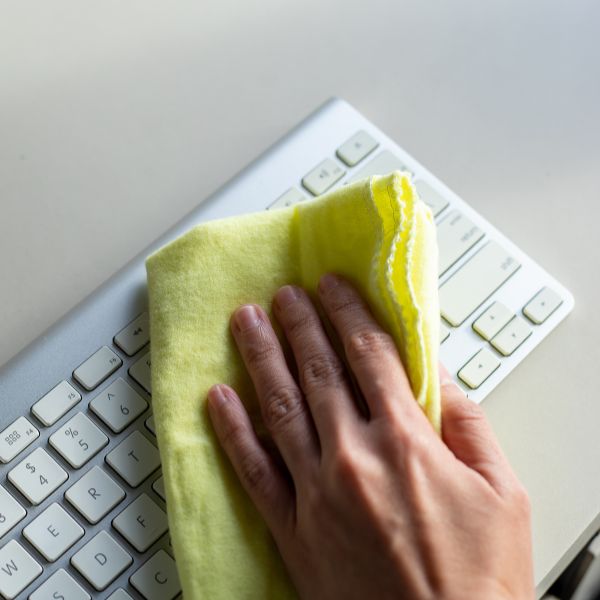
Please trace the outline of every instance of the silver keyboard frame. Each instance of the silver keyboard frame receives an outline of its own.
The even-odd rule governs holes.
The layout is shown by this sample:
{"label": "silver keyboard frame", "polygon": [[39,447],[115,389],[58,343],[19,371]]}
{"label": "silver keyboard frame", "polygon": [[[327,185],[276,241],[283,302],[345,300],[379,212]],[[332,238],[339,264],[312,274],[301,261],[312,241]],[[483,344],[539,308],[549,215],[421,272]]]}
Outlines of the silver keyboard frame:
{"label": "silver keyboard frame", "polygon": [[[495,300],[499,300],[519,314],[523,306],[544,286],[552,287],[563,299],[563,303],[541,326],[532,326],[534,332],[511,357],[501,357],[502,365],[478,390],[468,390],[459,382],[473,400],[479,402],[570,312],[574,304],[572,295],[559,283],[473,209],[346,102],[335,98],[328,101],[136,257],[25,349],[0,369],[0,431],[21,416],[26,415],[40,430],[40,438],[8,464],[0,466],[0,482],[27,510],[28,516],[0,540],[0,546],[15,538],[44,567],[44,573],[16,597],[23,600],[59,568],[64,568],[94,597],[106,597],[121,586],[134,598],[143,598],[128,584],[128,577],[161,547],[172,555],[167,534],[143,554],[137,552],[114,531],[109,532],[134,558],[134,564],[104,591],[98,594],[69,564],[69,558],[101,530],[109,529],[111,520],[142,492],[146,492],[164,509],[164,504],[151,488],[160,470],[137,488],[131,488],[104,464],[104,457],[136,428],[155,441],[144,425],[148,410],[120,434],[114,434],[87,408],[90,400],[121,375],[146,399],[150,396],[126,374],[129,367],[143,355],[144,349],[130,358],[114,345],[112,337],[147,308],[145,257],[200,222],[264,209],[293,185],[301,189],[300,179],[325,158],[333,158],[347,171],[337,186],[342,185],[382,150],[391,150],[414,174],[415,179],[424,179],[451,202],[435,221],[441,221],[452,208],[458,208],[485,232],[485,236],[439,279],[442,284],[489,240],[493,238],[522,263],[521,268],[459,328],[451,328],[451,336],[441,347],[441,359],[454,374],[483,346],[491,347],[472,330],[471,323]],[[59,560],[49,565],[21,535],[22,528],[54,501],[59,501],[85,530],[85,535]],[[94,465],[100,465],[127,493],[127,499],[119,504],[98,525],[90,525],[62,498],[65,490]],[[69,480],[40,505],[32,507],[6,479],[8,471],[40,445],[69,473]],[[47,443],[48,436],[78,411],[82,411],[108,435],[110,443],[81,469],[75,471]],[[63,379],[68,380],[84,398],[51,427],[43,427],[30,413],[30,406]],[[72,380],[72,371],[103,345],[107,345],[123,359],[123,366],[94,391],[86,392]],[[361,128],[372,135],[381,145],[353,169],[343,165],[335,155],[336,149]]]}

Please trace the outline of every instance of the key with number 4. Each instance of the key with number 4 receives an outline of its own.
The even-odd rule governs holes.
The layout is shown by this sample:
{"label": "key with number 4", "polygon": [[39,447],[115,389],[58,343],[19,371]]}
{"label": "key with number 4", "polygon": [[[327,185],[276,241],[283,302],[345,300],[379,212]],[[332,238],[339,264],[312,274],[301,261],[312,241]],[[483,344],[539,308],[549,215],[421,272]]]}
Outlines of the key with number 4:
{"label": "key with number 4", "polygon": [[68,477],[67,473],[52,459],[44,449],[38,448],[28,456],[8,473],[8,480],[34,505],[39,504],[61,485]]}

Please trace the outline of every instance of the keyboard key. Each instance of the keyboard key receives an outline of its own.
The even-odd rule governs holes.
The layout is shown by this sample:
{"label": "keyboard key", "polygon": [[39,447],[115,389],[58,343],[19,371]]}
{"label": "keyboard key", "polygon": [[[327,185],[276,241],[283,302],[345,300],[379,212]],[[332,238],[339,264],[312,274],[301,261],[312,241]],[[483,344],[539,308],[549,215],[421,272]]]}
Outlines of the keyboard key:
{"label": "keyboard key", "polygon": [[73,372],[74,379],[85,389],[89,391],[93,390],[105,380],[122,365],[122,360],[110,349],[106,346],[103,346],[82,364]]}
{"label": "keyboard key", "polygon": [[160,460],[157,448],[142,434],[138,431],[134,431],[120,444],[106,456],[106,461],[131,487],[137,487],[160,466]]}
{"label": "keyboard key", "polygon": [[71,563],[96,590],[102,591],[128,567],[132,564],[133,559],[106,531],[102,531],[72,556]]}
{"label": "keyboard key", "polygon": [[480,336],[489,341],[516,315],[504,305],[499,302],[494,302],[473,324],[473,328]]}
{"label": "keyboard key", "polygon": [[159,496],[163,501],[166,501],[166,496],[165,489],[164,480],[163,476],[161,476],[152,484],[152,488]]}
{"label": "keyboard key", "polygon": [[39,504],[67,480],[68,475],[44,449],[38,448],[8,473],[8,480],[34,505]]}
{"label": "keyboard key", "polygon": [[146,311],[140,315],[117,334],[114,338],[115,344],[129,356],[133,356],[150,341],[149,333],[149,317]]}
{"label": "keyboard key", "polygon": [[84,535],[84,531],[70,515],[57,503],[53,503],[29,524],[23,530],[24,537],[50,562],[54,562]]}
{"label": "keyboard key", "polygon": [[498,243],[492,241],[480,250],[442,285],[439,289],[441,314],[450,324],[456,327],[460,325],[520,267],[520,263],[504,251]]}
{"label": "keyboard key", "polygon": [[395,170],[407,170],[404,164],[394,155],[389,150],[385,150],[381,152],[354,175],[349,179],[349,183],[374,175],[386,175]]}
{"label": "keyboard key", "polygon": [[4,547],[0,549],[0,594],[4,598],[10,600],[14,598],[42,573],[42,568],[18,542],[11,540]]}
{"label": "keyboard key", "polygon": [[138,552],[144,552],[168,530],[167,518],[165,512],[160,508],[145,494],[141,494],[113,520],[112,525]]}
{"label": "keyboard key", "polygon": [[415,182],[415,186],[419,196],[424,203],[430,208],[434,217],[441,213],[449,204],[448,200],[442,196],[439,192],[432,187],[425,181],[420,180]]}
{"label": "keyboard key", "polygon": [[539,291],[533,299],[529,301],[523,309],[523,312],[527,318],[535,324],[541,324],[563,303],[562,299],[550,288],[545,287]]}
{"label": "keyboard key", "polygon": [[501,364],[499,359],[487,348],[483,348],[473,357],[469,361],[458,373],[458,377],[472,389],[478,388]]}
{"label": "keyboard key", "polygon": [[118,504],[125,498],[125,492],[99,466],[95,466],[65,492],[65,497],[74,508],[83,515],[86,520],[92,524],[96,524]]}
{"label": "keyboard key", "polygon": [[90,409],[116,433],[123,431],[126,427],[148,408],[148,403],[129,385],[120,377],[107,388],[92,400],[90,404]]}
{"label": "keyboard key", "polygon": [[129,375],[151,395],[151,355],[149,350],[135,363],[129,368]]}
{"label": "keyboard key", "polygon": [[379,146],[378,142],[364,131],[359,131],[337,149],[336,154],[348,167],[352,167],[357,164]]}
{"label": "keyboard key", "polygon": [[438,274],[442,275],[453,265],[484,236],[483,231],[476,226],[466,217],[458,211],[454,210],[448,214],[446,218],[437,226],[437,237],[439,252],[439,263]]}
{"label": "keyboard key", "polygon": [[103,447],[108,444],[108,437],[86,416],[81,411],[63,425],[53,434],[49,437],[49,442],[54,449],[74,468],[79,468],[89,461]]}
{"label": "keyboard key", "polygon": [[20,417],[0,433],[0,462],[7,463],[13,459],[18,454],[30,445],[33,441],[39,437],[39,431],[24,417]]}
{"label": "keyboard key", "polygon": [[267,207],[268,210],[272,210],[292,206],[306,199],[306,196],[300,192],[296,187],[292,187],[283,194],[276,199],[272,204]]}
{"label": "keyboard key", "polygon": [[53,599],[60,600],[90,600],[91,596],[63,569],[59,569],[29,596],[29,600],[49,600]]}
{"label": "keyboard key", "polygon": [[122,588],[119,588],[108,597],[107,600],[133,600],[129,594],[125,592]]}
{"label": "keyboard key", "polygon": [[440,322],[440,344],[444,342],[449,336],[450,335],[450,331],[448,327],[442,322]]}
{"label": "keyboard key", "polygon": [[19,502],[15,499],[0,485],[0,539],[26,516],[26,512]]}
{"label": "keyboard key", "polygon": [[135,589],[147,600],[172,600],[181,592],[181,588],[175,565],[175,561],[163,550],[159,550],[137,571],[130,578],[130,582]]}
{"label": "keyboard key", "polygon": [[156,432],[154,416],[152,415],[146,419],[145,424],[146,428],[155,436],[156,436]]}
{"label": "keyboard key", "polygon": [[76,404],[82,399],[81,394],[77,391],[66,381],[62,381],[33,405],[31,409],[32,414],[45,426],[51,426],[72,408]]}
{"label": "keyboard key", "polygon": [[530,327],[523,318],[516,316],[489,342],[504,356],[509,356],[531,335],[532,331]]}
{"label": "keyboard key", "polygon": [[302,180],[302,185],[315,196],[321,195],[329,189],[344,176],[345,172],[336,162],[331,159],[325,159],[305,176]]}

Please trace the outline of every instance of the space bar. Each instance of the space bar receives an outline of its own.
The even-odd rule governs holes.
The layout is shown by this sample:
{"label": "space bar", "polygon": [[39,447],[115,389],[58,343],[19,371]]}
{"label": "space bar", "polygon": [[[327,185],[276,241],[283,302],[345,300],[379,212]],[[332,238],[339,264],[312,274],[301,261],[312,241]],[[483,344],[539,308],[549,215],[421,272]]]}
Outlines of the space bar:
{"label": "space bar", "polygon": [[439,288],[441,315],[453,326],[459,326],[516,271],[520,268],[520,263],[506,252],[500,245],[493,241],[485,246],[477,253],[458,271]]}

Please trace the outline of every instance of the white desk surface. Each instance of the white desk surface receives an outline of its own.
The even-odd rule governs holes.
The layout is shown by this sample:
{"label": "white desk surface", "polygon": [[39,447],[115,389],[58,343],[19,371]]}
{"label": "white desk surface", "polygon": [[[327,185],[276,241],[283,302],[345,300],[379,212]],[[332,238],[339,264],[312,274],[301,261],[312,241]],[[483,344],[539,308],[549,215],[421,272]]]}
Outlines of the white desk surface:
{"label": "white desk surface", "polygon": [[[344,97],[409,151],[570,288],[576,299],[575,312],[483,403],[500,438],[534,497],[534,527],[539,540],[535,567],[550,580],[577,548],[577,544],[557,563],[559,550],[571,546],[584,530],[598,527],[600,508],[600,398],[595,384],[600,336],[599,284],[600,152],[600,4],[594,0],[509,2],[347,1],[218,0],[169,2],[108,0],[97,3],[63,0],[33,4],[16,1],[0,2],[0,365],[9,359],[174,222],[329,96]],[[556,449],[556,464],[543,464],[536,440]]]}

